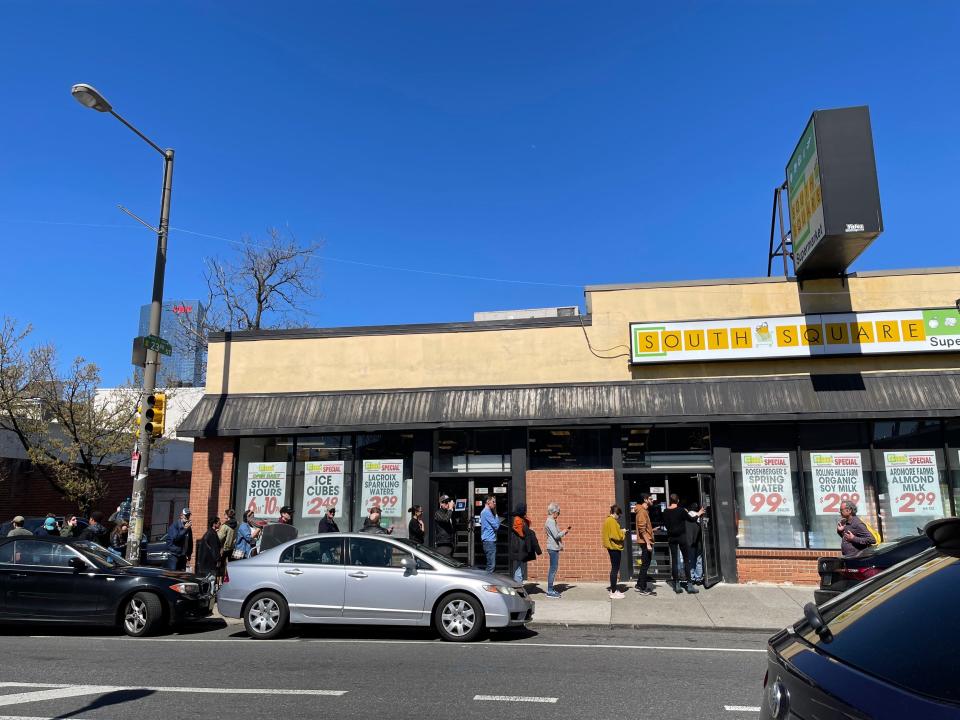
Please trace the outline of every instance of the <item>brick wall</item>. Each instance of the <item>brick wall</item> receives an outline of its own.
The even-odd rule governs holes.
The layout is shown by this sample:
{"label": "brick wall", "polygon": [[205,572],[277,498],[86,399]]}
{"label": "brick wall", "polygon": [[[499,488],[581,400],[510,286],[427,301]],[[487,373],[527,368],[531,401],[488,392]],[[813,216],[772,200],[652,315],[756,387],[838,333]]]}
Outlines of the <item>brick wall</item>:
{"label": "brick wall", "polygon": [[[215,515],[223,517],[224,511],[233,506],[233,479],[235,456],[235,440],[231,438],[197,438],[194,446],[192,480],[190,487],[190,506],[197,525],[205,528],[207,519]],[[237,512],[238,518],[243,514],[239,508]]]}
{"label": "brick wall", "polygon": [[610,470],[538,470],[526,472],[526,500],[531,523],[545,553],[536,561],[528,563],[528,577],[532,580],[546,582],[548,562],[543,526],[545,522],[547,505],[551,502],[559,502],[561,508],[560,525],[562,529],[571,524],[574,528],[564,541],[556,583],[583,581],[607,581],[609,574],[609,559],[601,541],[601,526],[615,500],[614,472]]}
{"label": "brick wall", "polygon": [[756,549],[736,549],[737,565],[739,583],[745,583],[750,581],[781,583],[788,582],[800,585],[819,585],[819,576],[817,570],[817,561],[819,557],[839,555],[838,551],[822,550]]}
{"label": "brick wall", "polygon": [[[79,512],[77,504],[63,497],[42,474],[25,461],[8,462],[8,478],[0,483],[0,522],[6,521],[19,514],[26,516],[43,516],[49,513],[65,516]],[[105,497],[95,504],[94,509],[99,509],[108,516],[132,493],[132,480],[129,467],[120,466],[104,469],[103,474],[109,484],[109,490]],[[184,489],[190,487],[190,473],[181,471],[155,470],[149,473],[144,511],[146,526],[150,526],[153,506],[153,491],[159,488]]]}

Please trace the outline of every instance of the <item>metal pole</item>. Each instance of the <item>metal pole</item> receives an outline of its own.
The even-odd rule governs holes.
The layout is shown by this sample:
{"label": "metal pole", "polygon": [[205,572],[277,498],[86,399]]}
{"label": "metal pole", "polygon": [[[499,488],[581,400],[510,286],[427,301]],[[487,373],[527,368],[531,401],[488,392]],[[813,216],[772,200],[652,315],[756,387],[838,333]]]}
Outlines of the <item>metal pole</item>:
{"label": "metal pole", "polygon": [[[162,150],[164,157],[164,167],[160,222],[158,235],[148,335],[159,336],[160,330],[171,196],[174,155],[173,149]],[[140,543],[143,531],[143,512],[146,493],[152,439],[148,433],[141,431],[141,438],[135,442],[134,451],[139,451],[140,457],[133,485],[126,557],[131,563],[138,564],[140,560]],[[147,350],[142,393],[143,400],[155,391],[159,354],[154,350]]]}

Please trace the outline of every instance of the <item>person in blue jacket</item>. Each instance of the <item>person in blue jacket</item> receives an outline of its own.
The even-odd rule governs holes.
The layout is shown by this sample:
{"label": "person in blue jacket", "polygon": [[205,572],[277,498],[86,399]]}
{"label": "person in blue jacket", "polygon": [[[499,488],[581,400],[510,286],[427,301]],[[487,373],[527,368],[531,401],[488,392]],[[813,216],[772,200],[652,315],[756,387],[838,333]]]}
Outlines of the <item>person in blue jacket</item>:
{"label": "person in blue jacket", "polygon": [[170,570],[182,571],[186,569],[186,565],[192,555],[193,549],[193,540],[191,520],[191,512],[189,508],[184,508],[181,512],[180,517],[170,527],[167,532],[167,542],[166,547],[168,554],[165,567]]}

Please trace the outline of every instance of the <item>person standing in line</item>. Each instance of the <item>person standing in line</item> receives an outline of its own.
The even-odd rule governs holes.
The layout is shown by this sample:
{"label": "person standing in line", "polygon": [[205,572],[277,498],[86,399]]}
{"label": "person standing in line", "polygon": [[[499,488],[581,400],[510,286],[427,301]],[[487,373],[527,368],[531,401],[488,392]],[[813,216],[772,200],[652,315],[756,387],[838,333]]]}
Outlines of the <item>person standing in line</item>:
{"label": "person standing in line", "polygon": [[237,535],[234,551],[232,555],[233,559],[250,558],[256,546],[258,538],[262,529],[255,525],[255,513],[251,510],[247,510],[243,516],[243,523],[238,526]]}
{"label": "person standing in line", "polygon": [[527,560],[530,554],[530,523],[527,517],[527,507],[525,503],[519,503],[512,519],[508,549],[508,556],[512,569],[512,576],[516,583],[522,583]]}
{"label": "person standing in line", "polygon": [[230,508],[225,511],[224,515],[226,519],[221,524],[218,530],[218,536],[221,546],[221,553],[225,561],[231,557],[236,541],[236,532],[238,524],[235,518],[235,510]]}
{"label": "person standing in line", "polygon": [[[671,557],[671,576],[675,593],[681,594],[685,588],[689,594],[695,594],[699,592],[690,581],[690,573],[691,563],[690,548],[687,537],[687,523],[696,523],[703,514],[703,509],[692,515],[681,505],[678,494],[670,494],[669,499],[669,504],[663,515],[664,521],[667,531]],[[680,576],[681,572],[679,565],[682,553],[683,565],[683,580]]]}
{"label": "person standing in line", "polygon": [[455,534],[453,519],[454,500],[446,495],[441,495],[439,499],[439,507],[435,512],[434,518],[435,528],[435,547],[438,553],[447,557],[452,556],[454,550]]}
{"label": "person standing in line", "polygon": [[556,599],[561,597],[560,593],[555,590],[554,585],[555,579],[558,569],[560,553],[563,549],[563,538],[572,530],[572,526],[567,526],[567,528],[561,531],[558,522],[560,511],[559,503],[551,502],[547,508],[547,519],[545,523],[545,531],[547,543],[547,549],[549,560],[549,567],[548,571],[546,597]]}
{"label": "person standing in line", "polygon": [[322,533],[341,532],[335,520],[336,511],[336,507],[329,507],[327,510],[326,515],[319,521],[317,533]]}
{"label": "person standing in line", "polygon": [[421,505],[413,505],[408,511],[411,516],[408,526],[408,538],[419,544],[424,544],[425,540],[425,530],[423,520],[423,509]]}
{"label": "person standing in line", "polygon": [[500,528],[500,520],[496,513],[496,499],[492,494],[486,497],[485,506],[480,515],[481,538],[485,559],[485,570],[489,573],[494,572],[496,565],[497,543],[497,533]]}
{"label": "person standing in line", "polygon": [[102,511],[96,510],[90,513],[88,525],[79,535],[79,539],[92,541],[100,545],[106,549],[109,545],[109,531],[104,527],[103,522],[104,515]]}
{"label": "person standing in line", "polygon": [[687,510],[693,521],[686,526],[687,538],[689,547],[690,567],[690,579],[693,585],[703,585],[702,525],[701,520],[701,508],[698,502],[689,503]]}
{"label": "person standing in line", "polygon": [[843,557],[849,557],[855,555],[868,546],[876,543],[874,536],[857,515],[857,505],[850,500],[841,501],[840,510],[841,518],[837,525],[837,533],[841,538],[841,552]]}
{"label": "person standing in line", "polygon": [[27,536],[31,536],[34,534],[24,527],[25,519],[22,515],[17,515],[12,519],[13,528],[7,533],[7,537]]}
{"label": "person standing in line", "polygon": [[610,580],[608,590],[610,599],[621,599],[626,596],[619,590],[618,582],[625,537],[626,533],[619,523],[622,515],[622,509],[614,503],[610,508],[610,513],[604,521],[602,528],[602,538],[603,546],[607,549],[611,565]]}
{"label": "person standing in line", "polygon": [[280,516],[278,522],[280,524],[289,525],[293,524],[292,514],[293,516],[293,508],[287,505],[283,505],[280,510]]}
{"label": "person standing in line", "polygon": [[364,524],[360,531],[362,533],[378,534],[387,535],[392,534],[394,529],[392,525],[388,528],[381,527],[381,510],[379,506],[374,506],[368,509],[368,517],[364,520]]}
{"label": "person standing in line", "polygon": [[115,526],[110,536],[110,545],[109,549],[119,556],[125,556],[129,530],[128,525],[125,521],[120,521]]}
{"label": "person standing in line", "polygon": [[219,570],[221,553],[222,548],[218,532],[221,527],[220,518],[214,517],[210,522],[208,529],[201,538],[197,545],[197,554],[195,568],[197,574],[203,576],[212,575],[216,576]]}
{"label": "person standing in line", "polygon": [[43,525],[36,530],[34,534],[40,536],[59,536],[60,534],[56,519],[54,516],[48,515],[45,519]]}
{"label": "person standing in line", "polygon": [[78,519],[76,515],[69,515],[59,533],[61,537],[71,538],[78,537],[81,531],[78,526]]}
{"label": "person standing in line", "polygon": [[166,563],[166,570],[184,571],[188,562],[192,556],[193,550],[193,540],[191,514],[190,508],[183,508],[179,518],[167,530],[167,547],[168,557]]}
{"label": "person standing in line", "polygon": [[650,519],[649,510],[653,503],[653,496],[649,493],[642,493],[640,502],[635,507],[637,541],[641,554],[641,562],[635,587],[635,591],[648,596],[656,596],[656,592],[650,586],[648,574],[653,552],[654,534],[653,527]]}

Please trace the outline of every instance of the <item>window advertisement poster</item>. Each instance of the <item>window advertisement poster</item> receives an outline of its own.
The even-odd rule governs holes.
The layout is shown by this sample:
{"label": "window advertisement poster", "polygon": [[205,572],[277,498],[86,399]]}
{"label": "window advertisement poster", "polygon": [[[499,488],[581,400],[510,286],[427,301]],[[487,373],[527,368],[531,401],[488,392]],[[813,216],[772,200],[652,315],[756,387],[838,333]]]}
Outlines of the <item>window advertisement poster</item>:
{"label": "window advertisement poster", "polygon": [[887,486],[893,516],[930,515],[940,517],[943,513],[940,482],[935,451],[884,451],[884,458]]}
{"label": "window advertisement poster", "polygon": [[258,519],[280,519],[280,509],[285,503],[285,499],[287,475],[287,462],[252,462],[247,465],[247,484],[245,509],[254,511]]}
{"label": "window advertisement poster", "polygon": [[741,458],[743,497],[744,501],[743,510],[745,516],[795,516],[795,510],[793,498],[792,476],[789,453],[742,453]]}
{"label": "window advertisement poster", "polygon": [[835,515],[839,512],[841,503],[848,500],[861,507],[861,501],[865,496],[861,453],[857,452],[811,452],[809,456],[816,515]]}
{"label": "window advertisement poster", "polygon": [[304,479],[302,503],[302,518],[316,518],[321,517],[331,508],[336,509],[335,518],[343,517],[342,503],[344,484],[344,461],[319,461],[313,462],[307,461],[304,465]]}
{"label": "window advertisement poster", "polygon": [[380,506],[383,518],[398,518],[403,516],[403,510],[401,500],[403,484],[403,460],[364,460],[363,464],[361,501],[362,511],[365,515],[370,507]]}

